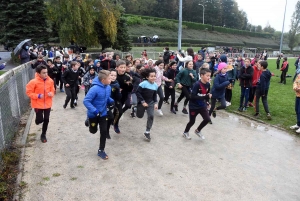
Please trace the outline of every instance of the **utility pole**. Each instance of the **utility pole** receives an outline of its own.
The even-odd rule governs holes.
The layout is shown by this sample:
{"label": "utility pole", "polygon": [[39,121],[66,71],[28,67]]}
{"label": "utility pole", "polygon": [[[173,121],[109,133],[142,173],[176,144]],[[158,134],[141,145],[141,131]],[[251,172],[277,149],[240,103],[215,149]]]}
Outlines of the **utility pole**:
{"label": "utility pole", "polygon": [[287,0],[286,1],[284,15],[283,23],[282,30],[281,39],[280,44],[280,48],[279,52],[281,55],[282,50],[283,36],[284,30],[285,18],[286,12]]}
{"label": "utility pole", "polygon": [[205,14],[204,16],[205,10],[205,9],[204,5],[200,4],[197,4],[203,7],[203,25],[204,23],[204,18]]}
{"label": "utility pole", "polygon": [[178,33],[178,50],[181,50],[181,46],[182,30],[182,0],[179,0],[179,18]]}

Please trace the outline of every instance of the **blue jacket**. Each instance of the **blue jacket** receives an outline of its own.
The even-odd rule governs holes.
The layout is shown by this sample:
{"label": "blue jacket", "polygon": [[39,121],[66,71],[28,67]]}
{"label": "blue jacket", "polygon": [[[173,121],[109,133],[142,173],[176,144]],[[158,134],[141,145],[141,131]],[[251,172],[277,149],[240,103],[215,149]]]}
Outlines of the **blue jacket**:
{"label": "blue jacket", "polygon": [[113,104],[114,100],[110,97],[111,93],[111,89],[110,85],[103,85],[101,81],[97,78],[95,79],[94,79],[92,83],[92,87],[90,88],[83,101],[83,103],[87,109],[87,114],[89,118],[93,118],[97,116],[98,113],[100,113],[102,117],[107,115],[107,104],[109,105]]}
{"label": "blue jacket", "polygon": [[212,93],[211,93],[213,98],[223,98],[225,96],[225,92],[226,88],[230,83],[228,79],[228,77],[227,72],[224,76],[219,73],[218,73],[215,78],[214,81],[212,89]]}

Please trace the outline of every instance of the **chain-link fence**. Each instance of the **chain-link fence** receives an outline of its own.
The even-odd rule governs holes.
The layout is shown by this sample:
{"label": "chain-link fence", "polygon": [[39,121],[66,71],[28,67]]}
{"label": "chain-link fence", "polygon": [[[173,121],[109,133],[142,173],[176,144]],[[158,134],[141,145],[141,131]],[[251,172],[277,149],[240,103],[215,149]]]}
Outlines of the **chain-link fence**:
{"label": "chain-link fence", "polygon": [[31,64],[27,63],[19,66],[11,70],[0,76],[0,152],[10,144],[18,128],[21,116],[29,109],[30,105],[29,103],[30,101],[26,94],[26,86],[29,81],[34,77],[35,71],[31,68]]}

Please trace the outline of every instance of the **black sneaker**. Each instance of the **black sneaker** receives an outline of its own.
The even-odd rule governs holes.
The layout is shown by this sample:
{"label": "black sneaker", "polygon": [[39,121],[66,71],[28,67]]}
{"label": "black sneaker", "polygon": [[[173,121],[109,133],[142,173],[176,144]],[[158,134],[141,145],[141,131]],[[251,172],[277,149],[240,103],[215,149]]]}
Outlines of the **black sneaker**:
{"label": "black sneaker", "polygon": [[243,107],[243,111],[247,111],[247,107]]}
{"label": "black sneaker", "polygon": [[43,135],[42,133],[41,137],[41,141],[42,143],[46,143],[47,141],[46,135]]}
{"label": "black sneaker", "polygon": [[254,116],[255,117],[259,117],[261,115],[259,113],[255,113]]}
{"label": "black sneaker", "polygon": [[135,113],[133,112],[131,112],[130,116],[133,118],[135,118]]}
{"label": "black sneaker", "polygon": [[172,112],[170,113],[176,114],[176,111],[173,109],[169,111]]}
{"label": "black sneaker", "polygon": [[105,138],[110,139],[111,139],[110,135],[111,134],[107,133],[107,137]]}
{"label": "black sneaker", "polygon": [[238,111],[242,112],[243,111],[243,107],[240,107],[239,106]]}
{"label": "black sneaker", "polygon": [[213,111],[212,114],[213,117],[216,118],[216,111]]}
{"label": "black sneaker", "polygon": [[63,105],[63,107],[65,110],[67,106],[65,105]]}
{"label": "black sneaker", "polygon": [[146,133],[145,131],[144,136],[146,139],[146,140],[150,141],[151,140],[150,133]]}
{"label": "black sneaker", "polygon": [[71,105],[71,109],[75,109],[75,108],[74,104],[72,107]]}
{"label": "black sneaker", "polygon": [[74,102],[74,106],[77,106],[77,102]]}
{"label": "black sneaker", "polygon": [[167,101],[164,101],[164,104],[171,104]]}
{"label": "black sneaker", "polygon": [[178,105],[174,105],[175,112],[176,111],[178,111]]}
{"label": "black sneaker", "polygon": [[183,108],[182,112],[185,114],[188,114],[188,112],[186,108]]}
{"label": "black sneaker", "polygon": [[89,120],[87,118],[85,121],[85,126],[88,127],[89,127]]}

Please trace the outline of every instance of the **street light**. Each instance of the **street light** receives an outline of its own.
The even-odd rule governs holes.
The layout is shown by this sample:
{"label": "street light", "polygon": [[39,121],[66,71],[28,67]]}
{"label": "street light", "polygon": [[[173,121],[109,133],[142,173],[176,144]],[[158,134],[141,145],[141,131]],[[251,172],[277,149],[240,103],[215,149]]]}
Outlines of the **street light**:
{"label": "street light", "polygon": [[200,4],[197,4],[203,7],[203,25],[204,23],[204,15],[205,9],[204,5]]}

